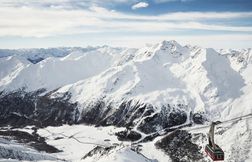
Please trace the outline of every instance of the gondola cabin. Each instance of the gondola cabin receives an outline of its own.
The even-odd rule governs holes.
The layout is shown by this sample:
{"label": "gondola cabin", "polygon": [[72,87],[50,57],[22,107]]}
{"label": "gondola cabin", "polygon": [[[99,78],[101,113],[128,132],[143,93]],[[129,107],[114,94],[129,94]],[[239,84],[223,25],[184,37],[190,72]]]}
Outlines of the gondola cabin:
{"label": "gondola cabin", "polygon": [[224,159],[224,153],[222,149],[217,145],[214,146],[216,146],[215,149],[208,144],[207,144],[205,148],[205,151],[208,156],[214,161],[223,161]]}
{"label": "gondola cabin", "polygon": [[220,161],[224,160],[224,153],[222,149],[216,144],[215,145],[214,136],[214,131],[215,125],[220,124],[220,122],[212,122],[210,126],[210,129],[208,135],[208,140],[209,144],[206,145],[205,150],[205,151],[210,158],[214,161]]}

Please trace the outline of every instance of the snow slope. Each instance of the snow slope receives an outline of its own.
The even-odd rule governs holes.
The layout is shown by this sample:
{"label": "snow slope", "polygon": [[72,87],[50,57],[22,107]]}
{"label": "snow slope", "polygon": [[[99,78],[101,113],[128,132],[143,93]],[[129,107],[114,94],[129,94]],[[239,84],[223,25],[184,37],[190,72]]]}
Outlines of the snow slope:
{"label": "snow slope", "polygon": [[[149,159],[140,154],[138,154],[130,149],[130,143],[126,142],[122,143],[114,135],[115,132],[122,130],[122,128],[108,127],[101,128],[101,127],[97,128],[90,126],[79,125],[77,126],[69,126],[65,125],[60,127],[54,128],[56,127],[48,127],[44,129],[40,129],[39,132],[40,135],[48,137],[48,143],[64,151],[62,153],[58,153],[54,155],[55,157],[69,161],[78,162],[78,161],[89,162],[137,162],[156,162],[156,161]],[[118,146],[104,155],[96,154],[90,157],[83,159],[84,156],[97,146],[107,146],[107,147],[115,145]],[[57,140],[54,139],[61,138]],[[67,132],[64,130],[68,130]]]}
{"label": "snow slope", "polygon": [[[125,100],[133,100],[152,104],[158,107],[167,104],[179,104],[188,105],[186,111],[199,112],[203,112],[218,118],[222,115],[226,117],[235,113],[223,114],[222,113],[232,109],[230,107],[237,106],[237,102],[242,103],[239,105],[244,114],[251,113],[251,101],[247,100],[251,95],[250,88],[246,87],[251,85],[251,60],[245,60],[247,65],[243,67],[243,71],[235,70],[234,61],[226,54],[219,53],[213,49],[205,49],[194,47],[183,47],[174,41],[165,41],[156,45],[138,50],[132,58],[123,64],[117,64],[92,77],[85,79],[73,84],[70,84],[59,89],[57,93],[71,92],[73,96],[71,101],[78,101],[81,106],[102,99],[109,103],[111,102],[116,105]],[[246,55],[252,56],[251,52]],[[243,114],[239,112],[237,115]]]}
{"label": "snow slope", "polygon": [[[41,61],[36,64],[30,62],[24,57],[17,55],[6,57],[0,58],[1,73],[0,90],[14,90],[20,88],[26,87],[28,91],[33,91],[42,88],[46,88],[48,91],[56,89],[66,84],[74,83],[79,80],[91,77],[101,72],[111,66],[114,62],[116,55],[112,53],[114,49],[110,50],[104,47],[94,52],[90,51],[84,53],[77,50],[63,57],[48,57]],[[118,52],[122,51],[118,49]]]}

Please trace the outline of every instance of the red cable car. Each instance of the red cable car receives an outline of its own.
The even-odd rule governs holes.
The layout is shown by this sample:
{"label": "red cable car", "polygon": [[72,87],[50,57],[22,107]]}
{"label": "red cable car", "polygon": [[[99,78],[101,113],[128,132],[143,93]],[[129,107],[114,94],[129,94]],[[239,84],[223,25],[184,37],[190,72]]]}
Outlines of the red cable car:
{"label": "red cable car", "polygon": [[224,159],[224,153],[222,149],[216,144],[214,142],[214,128],[216,124],[217,124],[219,123],[212,122],[210,128],[209,132],[208,137],[209,144],[206,145],[205,150],[206,154],[214,161],[223,161]]}

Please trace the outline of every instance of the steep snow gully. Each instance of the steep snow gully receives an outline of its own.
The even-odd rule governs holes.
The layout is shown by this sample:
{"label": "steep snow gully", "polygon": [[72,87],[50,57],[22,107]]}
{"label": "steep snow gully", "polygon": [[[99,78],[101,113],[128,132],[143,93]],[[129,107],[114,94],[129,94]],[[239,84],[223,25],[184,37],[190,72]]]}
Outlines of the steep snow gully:
{"label": "steep snow gully", "polygon": [[[0,125],[3,132],[11,128],[20,131],[27,131],[37,137],[41,136],[54,147],[61,147],[59,143],[51,141],[55,131],[68,124],[73,128],[80,124],[86,124],[90,127],[96,126],[102,129],[113,126],[119,127],[117,132],[112,131],[122,143],[117,145],[109,145],[109,149],[99,148],[94,148],[87,150],[85,158],[62,156],[62,153],[57,153],[53,156],[49,154],[40,154],[34,150],[29,157],[24,145],[19,146],[11,140],[13,147],[6,148],[6,136],[0,134],[0,152],[5,150],[5,154],[0,153],[0,159],[8,157],[7,151],[12,159],[19,159],[17,155],[27,157],[26,160],[55,160],[63,159],[71,161],[114,161],[131,161],[135,159],[146,161],[210,161],[203,153],[203,148],[207,141],[205,129],[191,131],[183,130],[173,131],[179,128],[194,127],[198,125],[206,125],[210,122],[218,120],[223,121],[252,113],[252,54],[251,49],[220,49],[204,48],[189,45],[183,46],[175,41],[165,41],[138,49],[122,48],[115,48],[107,46],[98,47],[6,50],[0,50]],[[244,161],[248,162],[252,159],[251,124],[251,118],[244,121],[231,122],[217,128],[217,140],[226,152],[226,161]],[[55,130],[51,130],[51,134],[47,134],[48,139],[44,137],[45,133],[37,134],[37,129],[42,131],[49,126],[54,126]],[[66,143],[73,139],[81,141],[77,137],[62,136]],[[60,151],[70,153],[62,147]],[[92,128],[83,127],[84,131]],[[64,129],[63,134],[68,132]],[[131,141],[134,146],[130,145]]]}

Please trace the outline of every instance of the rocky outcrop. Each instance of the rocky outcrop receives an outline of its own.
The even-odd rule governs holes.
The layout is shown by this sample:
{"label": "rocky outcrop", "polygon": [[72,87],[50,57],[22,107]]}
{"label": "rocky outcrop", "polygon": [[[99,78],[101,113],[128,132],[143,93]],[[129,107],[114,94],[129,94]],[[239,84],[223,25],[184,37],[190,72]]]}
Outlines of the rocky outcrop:
{"label": "rocky outcrop", "polygon": [[126,131],[122,131],[118,132],[115,134],[118,138],[118,140],[123,141],[136,141],[140,139],[142,137],[141,134],[138,133],[134,131],[124,130]]}
{"label": "rocky outcrop", "polygon": [[[181,109],[186,105],[177,105],[173,106],[169,105],[163,106],[160,111],[157,111],[157,108],[150,104],[146,104],[139,102],[133,102],[131,99],[130,101],[121,103],[121,105],[117,108],[113,107],[109,104],[107,107],[105,102],[99,102],[91,107],[84,108],[81,117],[81,122],[92,124],[95,124],[99,126],[106,126],[113,125],[121,127],[133,128],[137,125],[137,129],[147,134],[155,132],[161,129],[167,128],[178,125],[184,124],[187,120],[187,114]],[[85,109],[88,110],[89,111],[85,111]]]}
{"label": "rocky outcrop", "polygon": [[115,146],[106,147],[96,146],[96,147],[85,155],[83,156],[82,160],[83,160],[89,157],[96,156],[101,156],[99,157],[107,155],[111,150],[115,149]]}
{"label": "rocky outcrop", "polygon": [[13,92],[7,93],[2,92],[0,96],[0,126],[7,126],[7,125],[15,127],[23,127],[29,125],[35,125],[39,127],[51,126],[55,126],[63,124],[72,124],[77,123],[77,117],[79,117],[79,114],[77,110],[77,104],[75,104],[68,102],[70,96],[67,94],[61,98],[50,98],[48,94],[46,95],[41,95],[45,90],[40,90],[33,92],[28,93],[22,90]]}
{"label": "rocky outcrop", "polygon": [[11,140],[15,140],[16,142],[31,146],[33,148],[39,151],[43,151],[47,153],[56,153],[61,151],[58,149],[46,143],[46,139],[43,137],[42,137],[35,133],[34,134],[30,134],[26,132],[14,130],[7,130],[3,131],[0,131],[0,137],[5,138]]}
{"label": "rocky outcrop", "polygon": [[183,110],[177,109],[174,108],[169,105],[161,107],[161,111],[152,116],[145,118],[143,122],[139,125],[139,130],[140,130],[145,133],[150,133],[155,132],[162,129],[171,127],[183,124],[186,122],[187,118],[187,114]]}
{"label": "rocky outcrop", "polygon": [[200,151],[200,147],[193,143],[192,142],[192,135],[186,131],[182,130],[177,130],[172,133],[168,135],[159,141],[155,144],[157,148],[162,150],[167,154],[169,155],[173,162],[193,162],[200,161],[202,158],[203,160],[203,155]]}
{"label": "rocky outcrop", "polygon": [[61,151],[54,147],[46,143],[46,138],[42,137],[37,134],[36,129],[33,130],[35,131],[31,134],[28,133],[23,131],[7,129],[2,129],[0,132],[0,159],[14,159],[20,161],[29,161],[48,160],[57,161],[55,160],[63,161],[50,155],[50,153],[56,153],[61,152]]}
{"label": "rocky outcrop", "polygon": [[[5,126],[9,125],[13,127],[23,127],[29,125],[34,125],[38,127],[53,126],[58,126],[64,124],[77,124],[82,123],[100,126],[107,126],[112,125],[120,127],[132,128],[136,127],[140,131],[147,134],[159,131],[160,130],[183,124],[187,121],[187,113],[184,111],[186,106],[181,104],[173,105],[168,104],[158,108],[150,104],[133,101],[132,100],[123,102],[118,107],[114,107],[112,103],[107,103],[103,101],[98,101],[91,105],[88,105],[82,108],[82,112],[79,111],[78,104],[70,102],[71,94],[67,93],[59,97],[51,97],[52,92],[46,94],[44,89],[33,92],[26,92],[23,90],[7,93],[3,92],[0,93],[0,126]],[[194,115],[193,120],[198,123],[204,120],[200,115]],[[134,133],[134,140],[136,136]]]}

